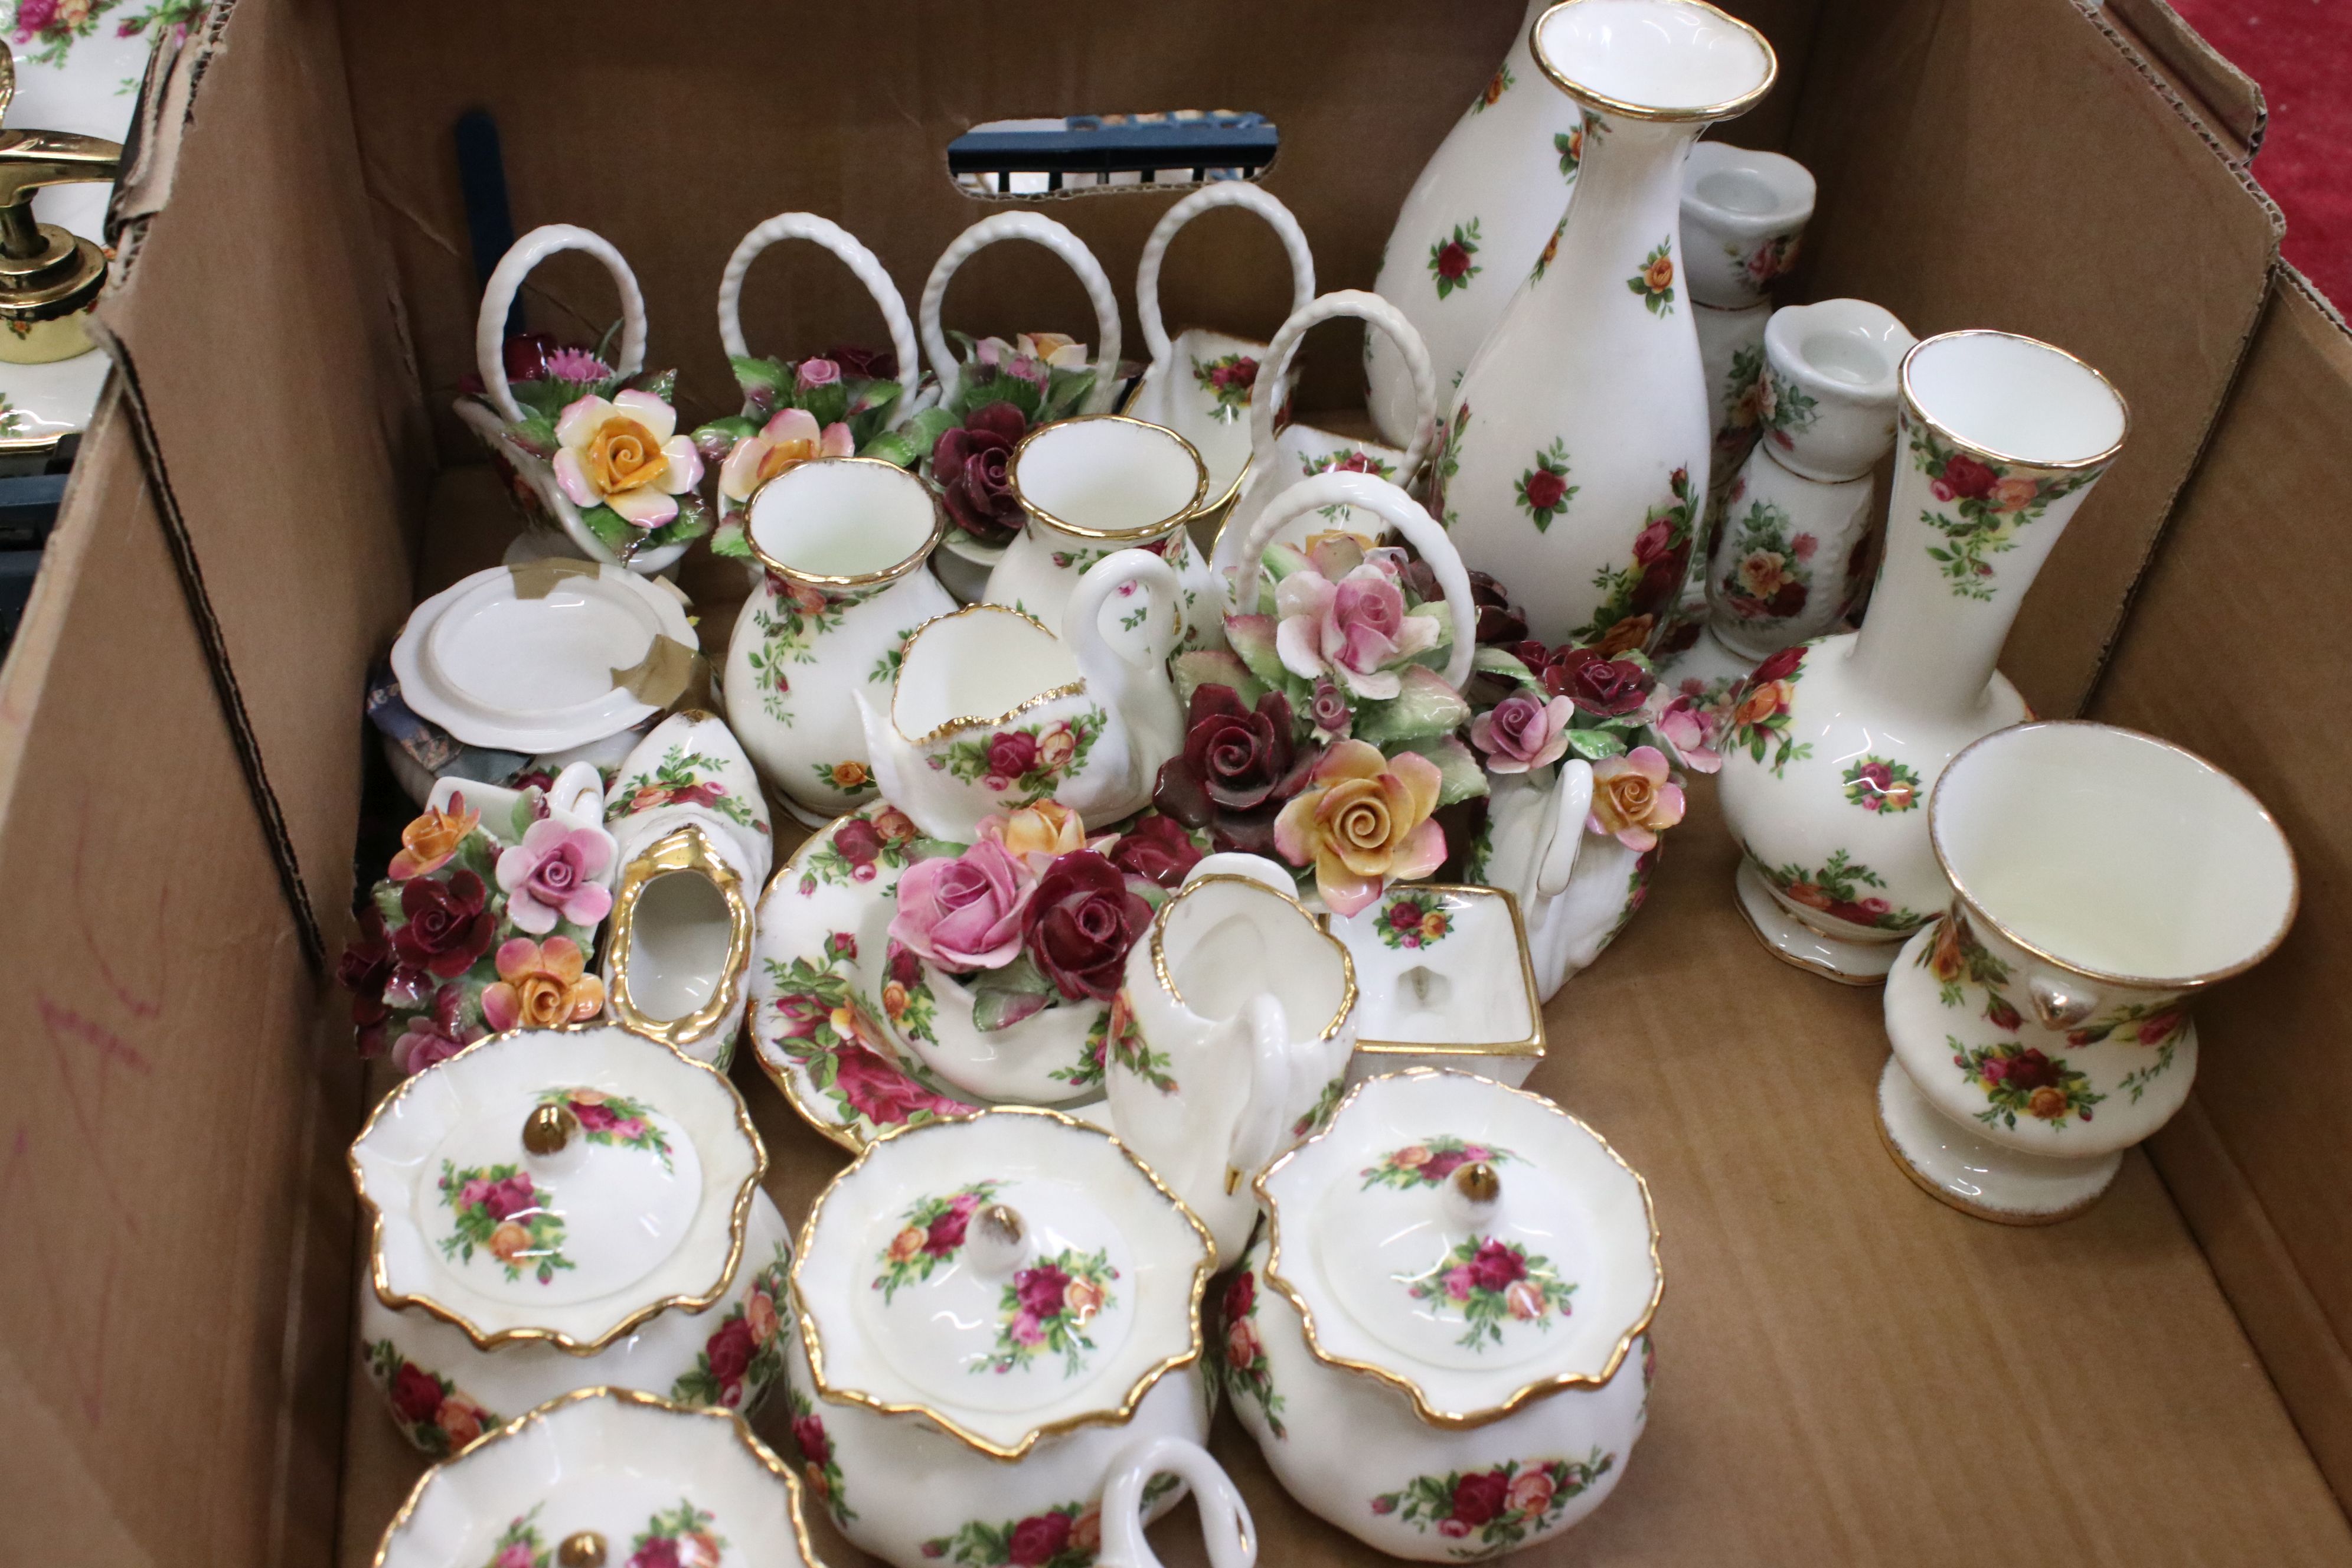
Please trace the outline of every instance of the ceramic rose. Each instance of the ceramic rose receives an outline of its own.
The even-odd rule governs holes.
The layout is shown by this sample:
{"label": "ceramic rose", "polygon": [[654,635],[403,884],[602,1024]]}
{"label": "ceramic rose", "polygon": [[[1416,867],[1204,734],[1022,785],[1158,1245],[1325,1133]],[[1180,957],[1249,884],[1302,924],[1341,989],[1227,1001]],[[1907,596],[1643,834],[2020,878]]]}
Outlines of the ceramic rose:
{"label": "ceramic rose", "polygon": [[854,695],[886,702],[898,675],[903,647],[918,627],[954,608],[953,601],[924,567],[946,532],[947,522],[936,489],[915,474],[877,458],[833,458],[801,461],[761,487],[748,507],[747,542],[764,575],[735,622],[725,663],[724,688],[729,722],[760,772],[794,815],[814,826],[876,795],[877,775]]}
{"label": "ceramic rose", "polygon": [[592,1385],[633,1388],[683,1403],[747,1409],[777,1380],[791,1312],[785,1291],[790,1232],[759,1184],[766,1159],[736,1090],[718,1072],[645,1037],[603,1023],[569,1030],[528,1029],[492,1037],[404,1081],[372,1115],[349,1156],[369,1230],[369,1268],[358,1311],[361,1354],[404,1436],[427,1455],[444,1458],[545,1401]]}
{"label": "ceramic rose", "polygon": [[2094,1202],[2118,1172],[2122,1151],[2156,1131],[2186,1102],[2198,1065],[2193,1002],[2210,985],[2255,965],[2283,941],[2298,905],[2295,861],[2275,823],[2243,785],[2197,756],[2147,735],[2099,724],[2045,721],[1999,731],[1967,748],[1944,769],[1929,810],[1932,847],[1953,889],[1950,905],[1906,943],[1887,979],[1884,1011],[1894,1052],[1879,1082],[1879,1119],[1891,1152],[1923,1189],[1963,1211],[2010,1224],[2066,1218]]}
{"label": "ceramic rose", "polygon": [[1645,1426],[1654,1365],[1648,1330],[1664,1286],[1647,1186],[1596,1133],[1547,1100],[1470,1074],[1417,1068],[1370,1079],[1350,1089],[1328,1124],[1256,1179],[1267,1223],[1223,1293],[1214,1337],[1226,1395],[1285,1489],[1322,1519],[1390,1556],[1442,1562],[1497,1555],[1553,1539],[1599,1508],[1622,1479]]}
{"label": "ceramic rose", "polygon": [[1785,648],[1759,663],[1733,699],[1719,789],[1727,824],[1744,847],[1737,897],[1758,937],[1786,961],[1852,984],[1876,984],[1894,963],[1897,946],[1934,917],[1950,895],[1928,839],[1927,800],[1947,762],[1974,740],[2027,718],[2026,704],[1994,665],[2024,595],[2066,525],[2122,446],[2127,421],[2122,396],[2096,371],[2063,351],[2029,338],[1983,331],[1946,333],[1912,347],[1901,363],[1896,468],[1882,565],[1863,630]]}

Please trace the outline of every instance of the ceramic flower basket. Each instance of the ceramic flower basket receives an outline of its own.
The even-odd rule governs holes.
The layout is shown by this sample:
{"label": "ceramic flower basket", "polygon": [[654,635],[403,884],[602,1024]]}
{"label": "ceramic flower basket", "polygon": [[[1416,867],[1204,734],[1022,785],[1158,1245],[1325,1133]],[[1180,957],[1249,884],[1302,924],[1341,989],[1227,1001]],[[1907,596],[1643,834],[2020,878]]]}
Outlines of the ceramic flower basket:
{"label": "ceramic flower basket", "polygon": [[[812,457],[875,457],[909,468],[926,453],[903,428],[917,405],[922,378],[914,328],[898,288],[873,252],[836,224],[813,214],[794,211],[772,217],[747,233],[729,258],[717,298],[720,337],[744,399],[740,414],[705,425],[693,433],[698,451],[716,469],[719,522],[712,551],[750,562],[753,554],[742,524],[752,494],[766,482]],[[744,280],[754,260],[779,240],[811,241],[840,259],[869,293],[881,313],[891,342],[887,355],[840,347],[795,361],[751,354],[742,333],[739,310]]]}
{"label": "ceramic flower basket", "polygon": [[[709,511],[698,493],[704,465],[690,437],[677,429],[674,372],[645,372],[647,325],[642,289],[619,251],[602,237],[571,225],[550,225],[526,234],[503,256],[486,286],[475,329],[479,392],[460,396],[454,411],[488,446],[530,526],[508,552],[513,562],[551,555],[576,556],[650,574],[673,566],[691,542],[710,531]],[[540,262],[563,250],[582,250],[604,263],[619,289],[622,310],[617,359],[609,364],[598,353],[552,346],[541,335],[507,340],[504,328],[522,281]]]}

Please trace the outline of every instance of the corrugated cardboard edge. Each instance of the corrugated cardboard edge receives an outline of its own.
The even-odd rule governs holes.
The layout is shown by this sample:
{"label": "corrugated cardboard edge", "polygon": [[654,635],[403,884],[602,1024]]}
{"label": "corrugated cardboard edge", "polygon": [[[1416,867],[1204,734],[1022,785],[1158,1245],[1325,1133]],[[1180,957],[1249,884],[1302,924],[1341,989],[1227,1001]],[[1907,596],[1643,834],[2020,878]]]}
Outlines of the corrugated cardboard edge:
{"label": "corrugated cardboard edge", "polygon": [[2267,102],[2260,86],[2203,38],[2166,0],[2105,0],[2105,20],[2128,33],[2137,47],[2161,67],[2168,85],[2185,98],[2194,98],[2207,122],[2238,147],[2237,163],[2249,163],[2259,151],[2267,129]]}

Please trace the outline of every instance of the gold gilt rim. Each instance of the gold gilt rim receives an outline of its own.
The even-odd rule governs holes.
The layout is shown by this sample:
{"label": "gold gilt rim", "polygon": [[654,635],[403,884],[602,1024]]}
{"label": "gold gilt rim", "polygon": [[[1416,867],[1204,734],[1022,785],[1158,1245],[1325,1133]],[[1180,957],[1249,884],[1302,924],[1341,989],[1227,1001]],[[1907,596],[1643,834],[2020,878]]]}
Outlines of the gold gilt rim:
{"label": "gold gilt rim", "polygon": [[[1664,1279],[1654,1200],[1645,1179],[1594,1129],[1559,1106],[1539,1095],[1454,1069],[1416,1067],[1365,1079],[1349,1089],[1322,1128],[1282,1155],[1257,1174],[1251,1185],[1265,1215],[1268,1249],[1264,1268],[1265,1279],[1285,1297],[1298,1314],[1306,1344],[1316,1360],[1339,1370],[1370,1377],[1406,1395],[1423,1422],[1446,1430],[1468,1430],[1498,1422],[1534,1402],[1570,1389],[1602,1387],[1618,1373],[1634,1342],[1647,1332],[1664,1293]],[[1633,1323],[1622,1332],[1600,1372],[1559,1373],[1528,1383],[1495,1405],[1465,1413],[1437,1409],[1416,1382],[1379,1365],[1339,1356],[1326,1350],[1318,1339],[1314,1314],[1301,1292],[1281,1275],[1281,1226],[1279,1207],[1270,1190],[1271,1181],[1286,1166],[1339,1129],[1350,1105],[1373,1083],[1442,1076],[1471,1079],[1523,1100],[1565,1121],[1593,1140],[1637,1184],[1648,1229],[1654,1279],[1652,1293]]]}
{"label": "gold gilt rim", "polygon": [[[732,1016],[740,1026],[755,921],[739,874],[719,853],[714,843],[699,825],[689,822],[664,836],[629,862],[623,871],[608,921],[609,1000],[614,1016],[623,1026],[677,1049],[703,1040]],[[629,994],[628,968],[634,947],[634,913],[644,893],[654,881],[672,874],[699,874],[716,886],[729,913],[730,933],[724,977],[709,1002],[677,1019],[657,1020],[639,1010]]]}
{"label": "gold gilt rim", "polygon": [[683,1405],[645,1392],[609,1385],[594,1385],[559,1395],[485,1435],[457,1453],[431,1466],[420,1476],[388,1524],[371,1560],[371,1568],[385,1568],[395,1538],[405,1527],[435,1481],[453,1467],[500,1442],[518,1437],[567,1406],[596,1400],[654,1408],[669,1415],[701,1420],[722,1420],[732,1425],[735,1436],[756,1463],[785,1485],[790,1524],[806,1568],[822,1568],[805,1519],[803,1485],[794,1472],[761,1440],[739,1414],[722,1407]]}
{"label": "gold gilt rim", "polygon": [[[1029,710],[1063,698],[1084,695],[1087,688],[1084,677],[1034,695],[995,716],[960,716],[949,719],[919,737],[908,736],[897,721],[897,690],[894,687],[890,707],[890,724],[898,737],[912,746],[926,746],[971,729],[997,727],[1005,724]],[[929,618],[908,634],[901,646],[901,666],[924,634],[942,623],[978,614],[999,614],[1019,617],[1057,643],[1061,640],[1037,617],[1022,609],[981,601]]]}
{"label": "gold gilt rim", "polygon": [[1748,111],[1769,91],[1778,77],[1778,56],[1768,38],[1757,28],[1703,0],[1675,0],[1675,4],[1705,10],[1748,37],[1763,54],[1764,71],[1761,80],[1746,93],[1713,105],[1661,107],[1614,98],[1575,80],[1553,63],[1543,47],[1542,36],[1546,23],[1554,16],[1583,0],[1559,0],[1541,13],[1530,26],[1528,39],[1531,54],[1540,70],[1551,82],[1585,108],[1635,121],[1663,123],[1693,123],[1731,119]]}
{"label": "gold gilt rim", "polygon": [[[1948,331],[1916,341],[1904,355],[1898,366],[1897,380],[1902,412],[1911,419],[1929,428],[1947,444],[1982,460],[2048,473],[2074,473],[2102,468],[2118,455],[2130,434],[2131,412],[2127,402],[2107,376],[2081,357],[2053,344],[2025,334],[1979,328]],[[2082,458],[2056,462],[2021,457],[1966,438],[1926,411],[1913,389],[1913,363],[1922,353],[1936,345],[1971,336],[2005,338],[2046,351],[2074,363],[2093,377],[2115,400],[2122,426],[2115,441],[2099,453]]]}
{"label": "gold gilt rim", "polygon": [[[945,539],[950,521],[940,486],[922,476],[881,458],[841,456],[804,459],[761,485],[743,504],[743,536],[755,560],[768,572],[793,583],[820,590],[845,591],[877,587],[898,581],[919,569]],[[752,525],[753,510],[761,496],[801,469],[820,465],[867,464],[905,477],[926,493],[932,510],[932,524],[927,538],[900,562],[871,573],[845,575],[816,574],[788,565],[767,552],[760,543]]]}
{"label": "gold gilt rim", "polygon": [[[799,1331],[818,1396],[831,1403],[856,1405],[883,1415],[914,1415],[929,1421],[983,1456],[1006,1463],[1021,1460],[1044,1438],[1091,1426],[1115,1427],[1128,1424],[1151,1389],[1167,1374],[1201,1361],[1206,1349],[1200,1310],[1215,1259],[1215,1245],[1203,1223],[1142,1159],[1115,1135],[1051,1108],[1002,1106],[977,1112],[975,1116],[905,1124],[882,1132],[834,1177],[814,1200],[798,1237],[790,1277]],[[1104,1140],[1130,1163],[1191,1227],[1201,1244],[1201,1255],[1193,1268],[1187,1313],[1191,1343],[1181,1353],[1166,1356],[1143,1371],[1115,1410],[1091,1411],[1032,1427],[1016,1445],[995,1444],[922,1402],[890,1402],[862,1391],[830,1387],[826,1382],[821,1338],[801,1281],[825,1205],[880,1147],[894,1142],[992,1117],[1040,1117]]]}
{"label": "gold gilt rim", "polygon": [[[1075,416],[1031,429],[1014,448],[1007,466],[1007,481],[1013,496],[1027,514],[1048,526],[1076,537],[1104,542],[1140,542],[1168,535],[1202,510],[1209,480],[1208,470],[1196,447],[1180,433],[1167,426],[1126,415],[1099,414]],[[1061,519],[1026,498],[1019,480],[1019,461],[1034,442],[1051,432],[1073,425],[1106,420],[1157,431],[1177,443],[1196,467],[1196,485],[1190,501],[1175,514],[1157,521],[1124,530],[1105,530],[1087,527]]]}
{"label": "gold gilt rim", "polygon": [[1181,903],[1198,889],[1220,884],[1239,885],[1282,900],[1297,911],[1313,931],[1329,944],[1340,956],[1344,984],[1340,1005],[1329,1023],[1318,1033],[1318,1039],[1331,1041],[1351,1016],[1360,995],[1352,953],[1298,899],[1253,877],[1218,871],[1188,880],[1162,903],[1155,914],[1149,933],[1150,963],[1159,986],[1177,1006],[1194,1011],[1182,996],[1168,967],[1163,941],[1168,921]]}
{"label": "gold gilt rim", "polygon": [[[1374,1055],[1463,1056],[1542,1059],[1548,1047],[1539,987],[1534,972],[1521,909],[1516,896],[1507,889],[1475,884],[1439,883],[1402,883],[1394,888],[1414,893],[1435,893],[1477,899],[1499,897],[1507,908],[1516,940],[1531,1025],[1531,1033],[1521,1040],[1496,1043],[1417,1042],[1357,1038],[1355,1049]],[[1327,932],[1336,917],[1328,912],[1320,918]]]}
{"label": "gold gilt rim", "polygon": [[599,1018],[551,1029],[517,1028],[479,1039],[426,1071],[461,1061],[477,1053],[524,1036],[581,1034],[610,1028],[656,1046],[690,1068],[716,1079],[732,1101],[736,1124],[753,1152],[752,1166],[730,1206],[729,1247],[717,1282],[702,1293],[665,1297],[632,1311],[599,1336],[584,1342],[560,1331],[525,1326],[486,1333],[460,1313],[426,1295],[401,1293],[391,1289],[383,1245],[384,1223],[383,1212],[368,1193],[358,1153],[382,1119],[403,1100],[424,1073],[407,1077],[373,1110],[346,1153],[346,1165],[366,1219],[370,1285],[384,1306],[396,1311],[414,1307],[463,1331],[478,1349],[488,1351],[513,1343],[540,1342],[574,1356],[593,1356],[663,1312],[675,1309],[692,1314],[706,1310],[724,1297],[732,1285],[746,1243],[750,1212],[767,1170],[767,1156],[742,1098],[724,1074],[660,1041],[611,1019]]}
{"label": "gold gilt rim", "polygon": [[2273,815],[2242,781],[2189,748],[2136,729],[2083,720],[2048,720],[2013,725],[1979,738],[1952,757],[1938,775],[1938,785],[1968,755],[1989,743],[2026,731],[2062,729],[2097,730],[2126,735],[2177,754],[2234,787],[2277,837],[2286,861],[2288,889],[2286,907],[2278,926],[2261,948],[2238,963],[2185,978],[2139,976],[2105,972],[2060,956],[2028,940],[1987,910],[1955,871],[1944,846],[1936,802],[1939,790],[1930,793],[1929,838],[1940,869],[1969,913],[2011,943],[2036,958],[2072,973],[2104,984],[2165,992],[2197,991],[2255,967],[2276,951],[2291,930],[2300,908],[2300,871],[2293,846]]}

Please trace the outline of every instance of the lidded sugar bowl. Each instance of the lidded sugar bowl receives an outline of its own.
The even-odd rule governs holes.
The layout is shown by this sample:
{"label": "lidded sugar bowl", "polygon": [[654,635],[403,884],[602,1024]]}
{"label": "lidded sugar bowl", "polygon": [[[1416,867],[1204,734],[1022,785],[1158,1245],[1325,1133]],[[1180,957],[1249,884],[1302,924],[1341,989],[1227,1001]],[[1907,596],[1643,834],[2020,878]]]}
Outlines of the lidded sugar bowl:
{"label": "lidded sugar bowl", "polygon": [[682,1405],[635,1392],[593,1387],[553,1400],[424,1475],[387,1529],[373,1559],[373,1568],[617,1568],[660,1563],[692,1568],[753,1563],[763,1568],[824,1568],[808,1537],[800,1488],[788,1468],[730,1412]]}
{"label": "lidded sugar bowl", "polygon": [[482,1434],[557,1396],[593,1385],[636,1389],[684,1404],[749,1408],[777,1377],[788,1329],[789,1229],[760,1185],[767,1159],[738,1092],[721,1074],[657,1041],[612,1024],[496,1035],[405,1080],[374,1110],[348,1158],[369,1226],[368,1285],[360,1302],[362,1352],[405,1436],[436,1458],[464,1449]]}
{"label": "lidded sugar bowl", "polygon": [[[1123,1144],[1098,1130],[1051,1110],[1011,1108],[901,1128],[877,1140],[823,1192],[810,1212],[791,1278],[798,1321],[787,1372],[803,1480],[851,1542],[903,1568],[936,1562],[1065,1563],[1092,1561],[1106,1539],[1169,1505],[1189,1481],[1211,1521],[1234,1519],[1240,1501],[1203,1452],[1211,1409],[1198,1309],[1210,1270],[1211,1242],[1198,1221]],[[1139,1483],[1111,1484],[1138,1465],[1148,1468]],[[1126,1510],[1106,1526],[1105,1507]]]}
{"label": "lidded sugar bowl", "polygon": [[1664,1286],[1647,1184],[1597,1134],[1546,1099],[1465,1073],[1415,1068],[1362,1081],[1345,1097],[1329,1124],[1256,1177],[1266,1224],[1223,1299],[1218,1337],[1223,1379],[1237,1413],[1283,1485],[1303,1505],[1383,1553],[1440,1562],[1499,1554],[1558,1534],[1588,1515],[1615,1487],[1645,1426],[1653,1361],[1648,1330]]}

